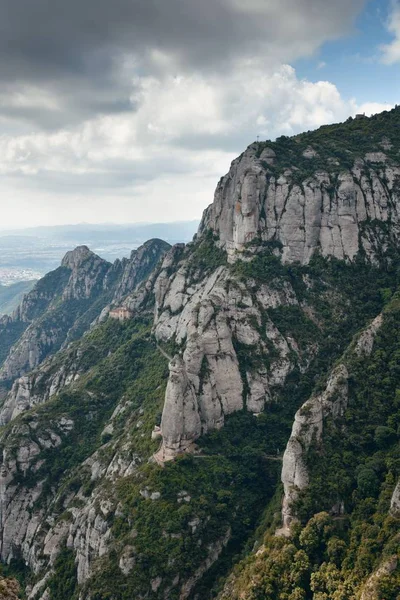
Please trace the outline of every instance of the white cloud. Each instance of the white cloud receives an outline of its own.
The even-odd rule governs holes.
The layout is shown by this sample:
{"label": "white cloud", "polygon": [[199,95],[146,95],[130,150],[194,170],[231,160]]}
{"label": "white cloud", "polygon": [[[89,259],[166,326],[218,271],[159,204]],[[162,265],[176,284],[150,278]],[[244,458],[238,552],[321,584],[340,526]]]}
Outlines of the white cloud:
{"label": "white cloud", "polygon": [[354,106],[354,113],[365,113],[366,116],[370,116],[381,112],[390,110],[394,108],[394,104],[385,103],[367,102],[359,105],[353,100]]}
{"label": "white cloud", "polygon": [[[299,80],[293,68],[283,63],[313,55],[322,43],[347,33],[366,0],[268,0],[185,0],[184,9],[181,0],[128,1],[84,0],[86,14],[96,14],[95,23],[81,18],[82,0],[69,0],[61,13],[54,2],[32,6],[31,0],[22,0],[23,10],[12,0],[4,0],[0,7],[0,226],[37,222],[166,220],[198,217],[211,200],[217,179],[228,170],[230,161],[257,137],[272,138],[345,118],[354,111],[354,103],[343,101],[336,87],[328,81],[311,82]],[[44,20],[52,25],[42,32]]]}
{"label": "white cloud", "polygon": [[[285,65],[274,71],[267,71],[261,61],[238,62],[237,69],[225,77],[212,75],[208,78],[201,75],[166,77],[158,79],[151,77],[136,78],[133,83],[135,91],[131,101],[135,107],[131,112],[97,117],[78,126],[53,132],[40,132],[19,136],[3,135],[0,139],[0,170],[2,174],[17,173],[62,173],[79,174],[103,171],[107,172],[124,168],[130,163],[135,174],[146,173],[150,162],[164,171],[160,163],[164,162],[168,170],[174,170],[171,163],[175,162],[186,172],[193,169],[193,161],[200,160],[212,150],[221,150],[228,145],[239,150],[258,135],[272,138],[283,132],[292,133],[346,116],[350,108],[341,98],[337,88],[331,83],[322,81],[315,83],[298,79],[293,68]],[[199,139],[203,140],[201,149],[197,147]],[[117,165],[112,161],[123,161]]]}
{"label": "white cloud", "polygon": [[382,62],[389,65],[400,62],[400,4],[399,0],[393,0],[392,5],[391,12],[388,23],[388,29],[394,39],[388,44],[381,46],[382,56]]}
{"label": "white cloud", "polygon": [[135,77],[132,82],[131,111],[114,115],[98,116],[79,125],[52,132],[34,132],[28,135],[0,135],[0,205],[2,209],[2,227],[20,223],[25,219],[27,224],[44,222],[169,220],[197,218],[211,200],[218,178],[226,172],[232,159],[259,135],[262,140],[284,134],[289,135],[330,122],[340,121],[357,112],[375,113],[388,106],[372,104],[359,107],[354,100],[348,102],[343,99],[335,85],[327,81],[312,82],[299,79],[291,66],[285,65],[272,69],[263,60],[237,61],[236,68],[224,75],[185,74]]}

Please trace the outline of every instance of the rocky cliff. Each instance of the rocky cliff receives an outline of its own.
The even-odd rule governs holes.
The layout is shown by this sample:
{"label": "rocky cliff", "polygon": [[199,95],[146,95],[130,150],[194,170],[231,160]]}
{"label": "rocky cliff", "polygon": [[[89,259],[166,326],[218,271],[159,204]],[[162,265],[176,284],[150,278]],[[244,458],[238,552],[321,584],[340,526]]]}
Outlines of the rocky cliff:
{"label": "rocky cliff", "polygon": [[[349,140],[346,161],[348,168],[344,169],[334,139],[323,140],[323,147],[317,135],[313,146],[306,147],[309,134],[271,144],[256,143],[249,146],[245,152],[232,163],[230,171],[218,184],[213,204],[205,211],[199,230],[200,236],[210,230],[219,237],[218,245],[226,250],[231,261],[246,249],[256,253],[266,243],[275,243],[284,262],[307,264],[316,251],[325,256],[354,260],[359,253],[366,255],[370,261],[376,260],[386,245],[392,242],[398,244],[400,223],[399,206],[399,169],[396,140],[379,140],[379,132],[375,142],[379,151],[362,153],[353,139]],[[390,156],[380,150],[383,143],[390,151]],[[390,230],[384,226],[390,222]]]}
{"label": "rocky cliff", "polygon": [[[350,585],[337,565],[348,547],[349,565],[356,551],[336,524],[350,518],[355,537],[375,540],[392,553],[393,528],[397,518],[398,442],[395,389],[400,384],[397,363],[397,308],[399,229],[400,117],[398,111],[249,147],[220,182],[193,242],[171,248],[156,239],[112,266],[82,247],[66,255],[61,267],[41,281],[0,331],[9,348],[0,375],[10,388],[1,408],[0,538],[2,560],[12,564],[21,559],[29,567],[28,597],[37,600],[132,598],[212,598],[216,579],[226,576],[238,551],[254,546],[254,531],[262,518],[268,534],[249,561],[265,574],[261,580],[244,568],[244,581],[229,579],[222,597],[275,599],[282,592],[291,600],[331,597],[326,578]],[[353,588],[357,594],[380,565],[370,557],[359,566]],[[111,308],[125,308],[132,318],[120,321],[108,317]],[[358,534],[358,517],[371,519],[371,528]],[[270,579],[274,564],[281,565],[281,580]],[[327,565],[312,582],[310,574],[319,572],[323,556]],[[396,567],[385,571],[391,582],[397,575]],[[294,564],[297,570],[286,574],[283,566]],[[278,480],[283,479],[283,512]],[[382,535],[373,524],[386,522]],[[273,535],[283,524],[284,537]]]}
{"label": "rocky cliff", "polygon": [[261,597],[271,600],[279,593],[285,593],[290,598],[358,598],[362,600],[397,599],[400,586],[399,551],[399,491],[398,394],[399,372],[392,359],[400,347],[399,316],[400,296],[398,291],[385,308],[351,343],[343,355],[318,388],[296,413],[292,430],[283,458],[281,477],[284,489],[282,513],[267,517],[264,532],[258,534],[255,549],[229,577],[221,594],[220,599],[246,600]]}
{"label": "rocky cliff", "polygon": [[[268,312],[277,308],[297,307],[301,314],[315,325],[322,322],[312,298],[299,298],[290,281],[283,282],[283,271],[264,275],[265,283],[255,276],[263,267],[266,271],[275,258],[283,265],[307,266],[316,256],[341,260],[349,264],[362,260],[372,265],[391,264],[399,246],[400,234],[400,170],[397,146],[387,137],[382,138],[377,125],[376,150],[358,154],[354,139],[350,138],[346,169],[339,159],[335,141],[330,139],[322,147],[318,135],[312,148],[307,142],[313,134],[278,141],[273,144],[254,143],[232,163],[230,171],[218,184],[213,203],[204,213],[196,241],[192,248],[170,254],[155,285],[157,307],[155,334],[159,340],[175,340],[181,347],[181,360],[173,362],[162,426],[164,445],[158,457],[169,457],[188,446],[202,433],[222,424],[225,415],[245,407],[255,413],[263,410],[275,387],[283,384],[299,359],[304,365],[318,349],[317,343],[303,354],[297,340],[283,336]],[[274,348],[274,360],[257,371],[248,370],[243,382],[234,342],[248,347],[254,355],[265,357]],[[213,259],[219,258],[221,266],[210,273],[199,274],[199,257],[208,251],[210,259],[215,247]],[[270,263],[259,266],[262,260],[247,269],[248,278],[237,278],[242,266],[232,269],[229,265],[270,255]],[[316,284],[311,275],[308,281],[308,297]],[[180,436],[177,424],[180,419],[182,432]],[[383,144],[390,155],[381,152]]]}
{"label": "rocky cliff", "polygon": [[[349,396],[349,372],[346,363],[351,357],[353,353],[358,357],[370,355],[373,349],[374,339],[383,323],[383,317],[381,313],[374,320],[360,335],[354,344],[351,353],[347,353],[346,360],[340,362],[329,375],[325,388],[320,394],[314,395],[304,403],[295,416],[291,434],[283,456],[282,471],[282,481],[284,489],[284,494],[282,512],[282,521],[283,527],[278,532],[284,535],[290,535],[290,527],[296,515],[294,506],[300,492],[308,486],[310,480],[307,463],[307,455],[312,444],[323,445],[324,425],[328,419],[337,420],[342,419],[348,406]],[[344,510],[339,500],[339,511]]]}
{"label": "rocky cliff", "polygon": [[83,334],[104,308],[110,304],[117,304],[122,297],[133,291],[138,284],[147,278],[169,246],[160,240],[151,240],[133,252],[129,260],[117,261],[112,265],[96,255],[85,246],[81,246],[66,254],[60,268],[40,280],[33,290],[27,294],[21,304],[11,317],[3,317],[0,321],[0,336],[3,358],[0,374],[0,381],[11,382],[17,377],[38,366],[47,356]]}

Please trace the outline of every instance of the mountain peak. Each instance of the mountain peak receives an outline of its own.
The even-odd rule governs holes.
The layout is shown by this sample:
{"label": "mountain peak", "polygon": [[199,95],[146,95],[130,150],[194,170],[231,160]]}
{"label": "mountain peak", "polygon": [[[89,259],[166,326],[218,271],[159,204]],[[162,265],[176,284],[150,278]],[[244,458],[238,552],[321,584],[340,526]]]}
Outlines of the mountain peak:
{"label": "mountain peak", "polygon": [[72,270],[78,268],[88,257],[96,255],[85,245],[82,245],[75,248],[74,250],[67,252],[62,260],[61,265],[62,267],[66,267]]}
{"label": "mountain peak", "polygon": [[[199,230],[200,236],[211,230],[219,240],[218,245],[227,251],[231,263],[243,252],[258,253],[261,247],[269,244],[285,263],[307,264],[315,253],[353,262],[357,255],[363,255],[373,262],[385,247],[400,245],[400,214],[399,191],[400,170],[399,153],[400,110],[395,110],[359,120],[351,119],[344,123],[322,127],[318,130],[291,137],[282,136],[274,142],[260,142],[251,144],[242,155],[233,161],[229,173],[218,183],[213,204],[205,211]],[[384,241],[381,232],[386,232]]]}

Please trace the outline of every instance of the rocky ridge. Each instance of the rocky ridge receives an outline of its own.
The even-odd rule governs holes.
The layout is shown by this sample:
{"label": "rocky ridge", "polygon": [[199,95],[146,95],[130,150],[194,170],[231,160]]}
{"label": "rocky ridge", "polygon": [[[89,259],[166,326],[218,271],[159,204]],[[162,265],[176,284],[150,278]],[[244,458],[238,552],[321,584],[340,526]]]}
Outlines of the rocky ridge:
{"label": "rocky ridge", "polygon": [[[319,446],[323,443],[324,427],[324,422],[329,418],[334,421],[343,416],[348,404],[348,387],[349,373],[345,362],[341,362],[330,374],[323,392],[308,399],[296,413],[291,434],[283,456],[282,471],[281,477],[284,490],[282,510],[282,528],[277,532],[282,535],[290,535],[290,528],[296,517],[294,506],[300,492],[306,488],[309,482],[309,477],[307,465],[307,455],[312,444]],[[383,323],[383,317],[381,313],[374,320],[359,336],[353,347],[353,352],[358,356],[368,356],[372,353],[374,339]],[[340,503],[332,509],[338,512],[345,510]]]}
{"label": "rocky ridge", "polygon": [[[211,243],[226,253],[228,263],[247,260],[269,251],[285,265],[307,265],[316,254],[350,262],[362,257],[371,264],[378,264],[385,254],[390,254],[400,245],[400,166],[394,159],[382,154],[367,153],[364,157],[357,157],[348,169],[333,168],[327,159],[328,170],[317,169],[309,176],[299,179],[299,170],[295,165],[295,148],[292,152],[293,165],[277,172],[278,154],[271,146],[255,142],[232,164],[230,171],[218,184],[213,203],[204,213],[196,241],[198,245]],[[255,291],[250,279],[244,284],[238,283],[236,275],[231,278],[229,268],[222,266],[200,280],[192,265],[194,252],[177,248],[168,256],[155,286],[157,312],[154,328],[158,341],[174,339],[181,347],[181,358],[172,363],[162,427],[165,442],[158,456],[170,457],[192,443],[201,433],[222,425],[224,415],[239,410],[246,404],[249,410],[260,412],[271,397],[270,387],[283,384],[292,367],[288,358],[291,350],[298,353],[289,340],[282,340],[279,332],[270,322],[266,337],[278,349],[280,357],[271,368],[269,376],[264,372],[246,375],[250,392],[245,399],[241,399],[243,388],[236,355],[232,343],[232,334],[239,342],[254,348],[258,346],[260,334],[250,321],[261,323],[261,313],[280,305],[301,305],[290,285],[279,293],[266,287]],[[305,158],[313,170],[312,162],[320,155],[307,152]],[[209,373],[204,382],[199,379],[202,366]],[[177,432],[179,419],[184,432],[180,438]]]}
{"label": "rocky ridge", "polygon": [[[400,225],[398,185],[400,170],[398,164],[383,156],[379,162],[374,154],[357,159],[349,171],[333,172],[318,170],[300,183],[296,183],[294,167],[287,169],[278,176],[271,172],[269,163],[264,160],[272,152],[269,147],[264,148],[259,144],[252,144],[239,159],[233,162],[230,171],[218,184],[213,204],[205,211],[200,228],[200,234],[211,229],[219,237],[219,245],[227,250],[230,260],[234,260],[237,252],[241,252],[257,242],[273,242],[279,245],[283,262],[307,264],[317,250],[324,256],[353,260],[360,251],[373,261],[382,243],[379,229],[369,227],[370,221],[378,221],[383,224],[390,222],[390,236],[398,242]],[[316,157],[308,156],[310,162]]]}
{"label": "rocky ridge", "polygon": [[0,339],[3,338],[5,347],[10,337],[9,330],[23,331],[14,345],[10,345],[8,353],[0,369],[0,381],[9,382],[38,366],[47,356],[83,334],[106,306],[118,303],[122,296],[134,291],[136,286],[142,281],[146,279],[169,246],[160,240],[151,240],[133,252],[129,260],[117,261],[112,265],[91,252],[86,246],[81,246],[66,254],[59,269],[49,274],[37,284],[33,290],[26,296],[18,309],[9,317],[3,317],[0,321]]}

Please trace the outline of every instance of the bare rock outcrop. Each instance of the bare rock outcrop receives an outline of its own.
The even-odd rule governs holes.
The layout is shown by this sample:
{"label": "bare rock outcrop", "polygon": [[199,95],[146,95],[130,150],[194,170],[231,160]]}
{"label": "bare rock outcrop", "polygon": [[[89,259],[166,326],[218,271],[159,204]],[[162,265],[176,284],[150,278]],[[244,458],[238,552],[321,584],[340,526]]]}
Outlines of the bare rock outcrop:
{"label": "bare rock outcrop", "polygon": [[[309,483],[309,478],[306,460],[308,451],[312,443],[319,445],[323,443],[324,421],[329,417],[334,420],[343,415],[348,403],[348,385],[349,373],[345,362],[342,362],[331,372],[323,392],[312,396],[296,413],[291,435],[284,453],[281,478],[284,489],[284,495],[282,507],[282,528],[277,533],[283,535],[290,535],[290,526],[296,518],[293,505],[298,496],[299,492],[307,487]],[[353,348],[354,353],[359,356],[369,356],[372,352],[374,340],[383,322],[383,316],[379,315],[372,322],[358,337]]]}
{"label": "bare rock outcrop", "polygon": [[327,382],[325,390],[320,394],[312,397],[296,413],[291,435],[284,453],[281,478],[284,488],[284,496],[282,510],[283,529],[281,533],[285,534],[289,532],[290,526],[295,517],[293,513],[292,505],[300,491],[307,487],[309,480],[306,462],[306,455],[312,443],[319,444],[322,439],[325,419],[329,416],[335,417],[342,415],[347,405],[348,393],[348,372],[345,364],[340,364],[332,373]]}
{"label": "bare rock outcrop", "polygon": [[[213,204],[205,211],[199,231],[200,235],[211,228],[219,238],[221,247],[226,249],[231,260],[236,260],[237,253],[249,248],[249,244],[258,240],[279,242],[282,246],[281,254],[284,262],[306,264],[317,250],[324,256],[333,256],[340,259],[353,260],[359,251],[364,252],[371,260],[375,260],[377,249],[383,245],[378,233],[367,226],[370,220],[377,219],[383,223],[391,222],[391,234],[398,242],[400,221],[397,181],[400,175],[400,167],[394,164],[382,153],[370,153],[363,159],[356,160],[351,171],[341,170],[332,174],[328,171],[317,171],[300,183],[294,178],[295,168],[287,169],[277,176],[263,157],[263,152],[271,153],[271,149],[255,143],[249,146],[242,156],[232,162],[230,171],[218,184]],[[310,159],[316,156],[315,150],[308,148],[303,155]],[[381,169],[374,168],[378,162]]]}
{"label": "bare rock outcrop", "polygon": [[[288,284],[276,289],[272,286],[240,282],[222,266],[206,277],[196,280],[185,257],[178,254],[179,265],[169,278],[167,269],[171,256],[167,255],[161,272],[155,283],[156,310],[154,332],[160,344],[173,340],[181,347],[180,355],[175,357],[171,364],[161,426],[163,444],[155,458],[170,458],[190,447],[200,435],[223,425],[225,416],[246,407],[251,413],[260,414],[271,397],[271,388],[281,386],[294,365],[293,352],[302,360],[299,350],[293,340],[287,340],[267,315],[267,308],[299,304],[294,291]],[[242,373],[237,354],[238,347],[247,347],[249,351],[267,360],[273,346],[274,350],[269,367],[254,369],[249,365]]]}
{"label": "bare rock outcrop", "polygon": [[122,301],[127,296],[133,292],[139,283],[146,280],[151,274],[157,264],[160,260],[170,248],[170,244],[158,239],[151,239],[137,249],[132,251],[130,259],[124,261],[122,274],[115,291],[112,303],[116,305]]}
{"label": "bare rock outcrop", "polygon": [[398,482],[391,498],[390,509],[391,514],[396,515],[400,515],[400,479]]}
{"label": "bare rock outcrop", "polygon": [[15,381],[0,410],[0,425],[4,425],[15,418],[20,414],[39,404],[44,403],[60,391],[64,387],[69,385],[78,380],[83,370],[81,363],[81,353],[78,347],[68,352],[63,356],[64,360],[57,362],[50,359],[46,361],[37,369],[26,375],[24,375]]}

